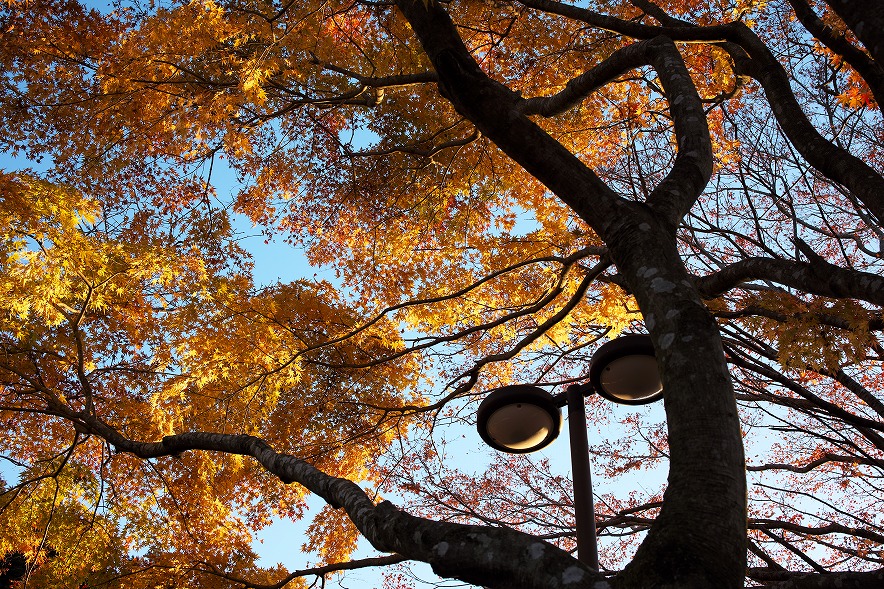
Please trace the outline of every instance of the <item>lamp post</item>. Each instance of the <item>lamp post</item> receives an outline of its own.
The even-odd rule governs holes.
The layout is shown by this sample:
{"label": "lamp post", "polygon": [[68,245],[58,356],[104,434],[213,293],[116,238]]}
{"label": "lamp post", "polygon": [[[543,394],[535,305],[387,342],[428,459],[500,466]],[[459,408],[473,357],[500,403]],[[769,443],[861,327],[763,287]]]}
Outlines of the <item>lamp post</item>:
{"label": "lamp post", "polygon": [[631,334],[609,341],[598,349],[591,358],[588,384],[568,386],[565,393],[554,396],[539,387],[528,385],[511,385],[494,390],[480,404],[477,415],[477,431],[487,444],[500,451],[522,454],[542,449],[554,441],[562,427],[561,407],[567,405],[568,414],[578,554],[578,560],[598,571],[598,555],[584,397],[596,393],[613,402],[630,405],[640,405],[654,402],[662,397],[663,391],[651,338],[647,335]]}

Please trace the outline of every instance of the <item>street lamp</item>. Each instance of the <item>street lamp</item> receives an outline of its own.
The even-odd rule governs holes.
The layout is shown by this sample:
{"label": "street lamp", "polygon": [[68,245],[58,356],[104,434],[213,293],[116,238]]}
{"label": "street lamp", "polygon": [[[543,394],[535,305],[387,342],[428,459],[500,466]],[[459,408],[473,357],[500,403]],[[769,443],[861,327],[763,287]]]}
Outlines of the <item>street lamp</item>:
{"label": "street lamp", "polygon": [[594,353],[590,361],[589,382],[583,385],[570,385],[564,393],[554,396],[539,387],[528,385],[511,385],[494,390],[480,404],[477,414],[478,433],[489,446],[501,451],[521,454],[540,450],[554,441],[562,427],[561,407],[567,404],[571,451],[575,514],[577,533],[578,560],[598,571],[598,554],[585,413],[584,397],[596,393],[613,402],[630,405],[640,405],[653,402],[663,397],[662,385],[651,339],[648,335],[630,334],[607,342]]}
{"label": "street lamp", "polygon": [[518,454],[534,452],[549,445],[559,434],[562,424],[562,420],[558,402],[550,393],[536,386],[524,385],[511,385],[494,390],[481,403],[477,413],[478,430],[481,437],[491,447],[501,451]]}

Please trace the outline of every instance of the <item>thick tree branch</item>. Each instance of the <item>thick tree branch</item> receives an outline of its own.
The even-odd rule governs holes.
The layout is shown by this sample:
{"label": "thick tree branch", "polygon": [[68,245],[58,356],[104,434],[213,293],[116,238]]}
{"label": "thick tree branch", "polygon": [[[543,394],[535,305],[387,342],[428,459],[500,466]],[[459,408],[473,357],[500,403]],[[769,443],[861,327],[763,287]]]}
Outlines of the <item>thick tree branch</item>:
{"label": "thick tree branch", "polygon": [[816,573],[799,573],[780,571],[772,571],[768,569],[749,569],[747,577],[762,583],[769,589],[880,589],[884,584],[884,569],[866,572],[836,572],[820,574]]}
{"label": "thick tree branch", "polygon": [[797,473],[807,473],[821,466],[832,463],[849,464],[863,464],[873,466],[884,469],[884,459],[877,459],[869,457],[863,457],[830,453],[826,453],[818,458],[801,465],[781,463],[774,463],[758,465],[747,465],[747,471],[752,472],[761,472],[769,470],[786,470]]}
{"label": "thick tree branch", "polygon": [[99,420],[87,416],[79,417],[60,412],[62,416],[75,419],[92,434],[100,436],[119,451],[129,452],[144,459],[172,456],[194,450],[212,451],[252,457],[286,484],[297,482],[332,505],[343,507],[358,529],[377,550],[398,554],[405,558],[429,563],[438,575],[492,588],[589,588],[604,577],[584,566],[566,552],[533,536],[508,529],[433,521],[409,515],[386,501],[375,505],[359,486],[348,480],[330,476],[292,455],[276,452],[266,442],[254,436],[196,432],[166,436],[160,442],[140,442],[129,439]]}
{"label": "thick tree branch", "polygon": [[[782,322],[788,321],[790,317],[783,313],[757,305],[749,305],[732,311],[715,311],[714,315],[719,318],[726,319],[735,319],[754,316],[767,318]],[[814,313],[815,320],[820,324],[847,330],[854,329],[855,325],[841,317],[822,313]],[[884,330],[884,317],[878,312],[869,314],[869,319],[866,325],[869,331],[879,331]]]}
{"label": "thick tree branch", "polygon": [[843,58],[865,80],[879,105],[884,103],[884,68],[865,53],[853,45],[842,35],[837,33],[816,14],[806,0],[788,0],[795,12],[796,16],[809,32],[833,52]]}
{"label": "thick tree branch", "polygon": [[433,1],[426,8],[421,1],[401,0],[398,5],[409,21],[439,75],[439,90],[463,116],[472,121],[483,135],[489,138],[531,174],[561,198],[602,236],[605,232],[604,228],[616,214],[621,199],[573,154],[556,141],[518,110],[519,96],[507,87],[491,79],[483,72],[467,50],[446,12]]}
{"label": "thick tree branch", "polygon": [[821,259],[804,262],[779,259],[754,257],[743,259],[715,273],[701,277],[696,280],[696,287],[705,298],[713,298],[745,282],[756,280],[768,280],[812,294],[833,298],[851,298],[865,301],[884,307],[884,278],[875,274],[841,268]]}
{"label": "thick tree branch", "polygon": [[826,2],[841,18],[866,47],[873,58],[880,64],[884,64],[884,4],[879,1],[865,2],[854,0],[826,0]]}
{"label": "thick tree branch", "polygon": [[[694,26],[653,26],[602,15],[587,9],[562,4],[549,0],[523,0],[526,6],[578,20],[599,28],[638,39],[649,39],[662,34],[678,42],[705,42],[719,44],[732,57],[737,75],[750,76],[760,82],[771,105],[775,118],[789,139],[805,159],[828,178],[849,188],[879,220],[884,219],[884,178],[866,163],[846,150],[825,139],[808,119],[792,91],[788,74],[783,66],[756,34],[741,22],[708,27]],[[868,13],[858,3],[847,0],[838,0],[835,4],[846,12],[842,17],[846,21],[853,19],[855,25],[861,28],[865,37],[857,35],[864,43],[868,41],[880,51],[884,51],[884,42],[880,41],[880,7]],[[879,63],[883,60],[872,51],[872,55]]]}
{"label": "thick tree branch", "polygon": [[811,165],[828,178],[847,187],[880,220],[884,219],[884,178],[861,159],[823,137],[807,117],[792,91],[788,75],[785,69],[758,36],[742,23],[736,23],[728,26],[734,30],[732,37],[749,56],[740,55],[730,51],[738,73],[749,75],[760,82],[771,105],[774,116],[786,135],[797,150]]}
{"label": "thick tree branch", "polygon": [[525,114],[538,114],[547,117],[564,112],[577,104],[601,86],[638,67],[652,64],[662,83],[673,119],[678,149],[673,167],[662,182],[652,191],[647,200],[649,205],[673,227],[677,226],[706,186],[712,173],[712,149],[705,113],[695,86],[680,54],[669,38],[657,37],[619,49],[597,66],[570,81],[562,91],[549,97],[527,99],[516,106]]}
{"label": "thick tree branch", "polygon": [[787,521],[783,521],[766,519],[751,519],[749,525],[750,529],[777,529],[794,532],[810,536],[815,536],[829,534],[841,534],[849,536],[863,538],[871,540],[877,543],[884,543],[884,535],[866,529],[850,527],[837,523],[831,523],[820,526],[806,526]]}
{"label": "thick tree branch", "polygon": [[718,26],[702,27],[688,25],[682,26],[679,21],[667,19],[667,26],[648,25],[635,21],[628,21],[619,18],[601,14],[588,9],[551,0],[518,0],[525,6],[548,13],[583,22],[601,30],[638,39],[649,39],[660,35],[684,42],[721,42],[727,38],[726,28]]}

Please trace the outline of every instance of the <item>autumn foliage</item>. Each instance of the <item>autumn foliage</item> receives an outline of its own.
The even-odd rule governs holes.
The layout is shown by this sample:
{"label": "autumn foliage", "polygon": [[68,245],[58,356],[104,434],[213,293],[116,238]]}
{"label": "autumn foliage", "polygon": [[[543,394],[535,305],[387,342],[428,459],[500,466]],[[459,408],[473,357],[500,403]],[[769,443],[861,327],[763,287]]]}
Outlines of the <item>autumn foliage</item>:
{"label": "autumn foliage", "polygon": [[[0,581],[36,587],[300,587],[353,568],[394,565],[387,583],[410,585],[406,561],[427,561],[440,576],[491,587],[715,587],[880,587],[884,580],[884,383],[881,370],[884,131],[884,13],[875,3],[805,0],[570,2],[546,0],[369,1],[206,0],[116,3],[100,10],[74,0],[39,0],[0,7],[0,151],[0,410]],[[594,397],[588,401],[595,475],[605,481],[596,499],[602,570],[594,572],[576,560],[570,481],[544,458],[480,455],[473,413],[486,390],[525,381],[555,390],[586,378],[591,353],[606,340],[631,331],[652,336],[666,393],[663,407],[623,412]],[[305,521],[303,566],[296,571],[258,561],[254,535],[276,518]],[[259,276],[242,240],[250,231],[328,270],[321,279],[292,260],[289,275],[273,282]],[[370,543],[380,556],[353,557]],[[311,492],[328,505],[308,510]]]}

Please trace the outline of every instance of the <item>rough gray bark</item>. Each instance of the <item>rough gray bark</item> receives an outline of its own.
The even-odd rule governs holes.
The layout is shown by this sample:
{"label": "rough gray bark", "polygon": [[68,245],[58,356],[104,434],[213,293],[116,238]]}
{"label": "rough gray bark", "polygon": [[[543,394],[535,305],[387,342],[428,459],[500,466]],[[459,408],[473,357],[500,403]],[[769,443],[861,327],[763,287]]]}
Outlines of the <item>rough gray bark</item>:
{"label": "rough gray bark", "polygon": [[808,262],[766,258],[746,258],[715,273],[697,279],[697,287],[705,297],[714,297],[744,282],[754,280],[767,280],[822,296],[835,298],[848,297],[867,301],[877,305],[884,305],[884,278],[875,274],[841,268],[818,258]]}
{"label": "rough gray bark", "polygon": [[298,483],[336,508],[343,508],[359,530],[378,550],[398,554],[406,558],[429,563],[437,574],[481,586],[504,589],[514,587],[540,589],[604,587],[604,577],[588,568],[561,549],[530,535],[508,529],[433,521],[413,516],[397,508],[386,500],[376,506],[360,487],[351,481],[330,476],[292,455],[276,452],[264,441],[254,436],[196,432],[167,436],[158,442],[140,442],[129,439],[94,417],[66,415],[62,408],[55,409],[76,423],[81,431],[101,436],[117,450],[132,453],[144,459],[172,456],[191,450],[213,451],[252,457],[285,483]]}

